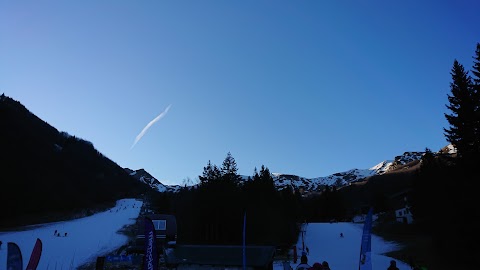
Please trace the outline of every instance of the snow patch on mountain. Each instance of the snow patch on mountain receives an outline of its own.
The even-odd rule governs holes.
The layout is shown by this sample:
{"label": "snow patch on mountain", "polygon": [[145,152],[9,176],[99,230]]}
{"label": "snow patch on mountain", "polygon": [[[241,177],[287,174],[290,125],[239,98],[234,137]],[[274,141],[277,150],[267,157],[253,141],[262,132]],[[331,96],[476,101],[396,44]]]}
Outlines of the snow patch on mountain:
{"label": "snow patch on mountain", "polygon": [[153,189],[159,192],[175,192],[179,191],[181,187],[177,185],[171,185],[173,186],[163,184],[158,180],[143,169],[135,170],[135,171],[128,168],[125,168],[125,169],[129,175],[142,182],[148,185]]}
{"label": "snow patch on mountain", "polygon": [[[368,169],[352,169],[347,171],[335,173],[324,177],[307,178],[295,175],[279,173],[272,173],[275,186],[280,190],[289,187],[300,190],[304,192],[311,192],[322,191],[326,186],[339,187],[350,185],[352,183],[367,180],[370,176],[379,175],[401,168],[408,168],[415,164],[419,163],[425,152],[405,152],[401,155],[397,156],[392,160],[385,160]],[[174,185],[164,185],[143,169],[134,171],[126,168],[130,175],[143,182],[149,185],[160,192],[176,192],[180,190],[182,186]],[[455,148],[450,144],[433,154],[452,154],[456,153]],[[240,175],[241,181],[248,181],[251,177]]]}

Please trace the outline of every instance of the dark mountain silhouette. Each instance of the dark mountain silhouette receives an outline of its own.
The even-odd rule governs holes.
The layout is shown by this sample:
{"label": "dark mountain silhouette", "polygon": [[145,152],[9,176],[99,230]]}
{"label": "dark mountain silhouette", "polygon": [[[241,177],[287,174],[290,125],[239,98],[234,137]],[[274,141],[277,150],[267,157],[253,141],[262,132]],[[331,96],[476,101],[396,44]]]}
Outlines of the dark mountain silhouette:
{"label": "dark mountain silhouette", "polygon": [[145,192],[151,192],[148,186],[134,179],[124,169],[95,149],[91,142],[71,135],[65,132],[61,132],[33,114],[19,102],[2,94],[0,98],[0,145],[2,160],[0,164],[1,177],[0,184],[0,226],[4,227],[51,221],[77,216],[87,215],[113,205],[117,199],[128,197],[136,197]]}

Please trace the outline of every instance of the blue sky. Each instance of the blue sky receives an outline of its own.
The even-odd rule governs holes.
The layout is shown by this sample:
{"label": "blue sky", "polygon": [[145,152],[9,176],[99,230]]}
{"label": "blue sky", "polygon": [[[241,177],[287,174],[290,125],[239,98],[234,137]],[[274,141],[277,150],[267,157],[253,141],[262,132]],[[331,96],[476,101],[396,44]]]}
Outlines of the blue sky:
{"label": "blue sky", "polygon": [[[324,176],[354,168],[365,169],[408,151],[422,151],[427,147],[436,151],[447,144],[442,129],[448,125],[444,117],[451,78],[449,73],[455,58],[470,70],[476,43],[480,41],[478,22],[479,1],[273,1],[8,1],[0,0],[0,91],[24,104],[30,111],[60,130],[92,142],[98,150],[121,166],[136,169],[143,168],[165,184],[180,184],[187,178],[195,180],[209,161],[220,166],[229,151],[235,159],[241,175],[251,175],[255,167],[266,166],[273,172],[293,174],[310,178]],[[136,141],[143,129],[162,113],[161,117]]]}

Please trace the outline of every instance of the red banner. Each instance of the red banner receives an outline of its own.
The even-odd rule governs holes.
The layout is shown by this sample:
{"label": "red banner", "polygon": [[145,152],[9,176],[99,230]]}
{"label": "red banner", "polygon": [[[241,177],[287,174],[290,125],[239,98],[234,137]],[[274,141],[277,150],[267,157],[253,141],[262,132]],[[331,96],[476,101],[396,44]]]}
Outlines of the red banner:
{"label": "red banner", "polygon": [[28,264],[26,270],[36,270],[41,257],[42,249],[42,242],[38,237],[37,239],[34,248],[32,251]]}

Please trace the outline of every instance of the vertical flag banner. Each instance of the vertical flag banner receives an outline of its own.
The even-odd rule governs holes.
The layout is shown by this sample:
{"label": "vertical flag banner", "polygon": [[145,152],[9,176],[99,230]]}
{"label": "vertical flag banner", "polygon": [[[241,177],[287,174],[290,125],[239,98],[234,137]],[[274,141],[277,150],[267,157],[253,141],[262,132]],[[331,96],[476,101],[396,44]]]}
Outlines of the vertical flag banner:
{"label": "vertical flag banner", "polygon": [[246,210],[244,213],[243,230],[243,269],[246,270]]}
{"label": "vertical flag banner", "polygon": [[359,265],[359,270],[372,270],[371,253],[371,238],[372,218],[373,210],[374,209],[370,208],[365,220],[361,242],[360,258]]}
{"label": "vertical flag banner", "polygon": [[297,258],[298,260],[297,256],[298,258],[297,253],[297,249],[296,245],[294,246],[293,247],[293,257],[294,263],[297,263]]}
{"label": "vertical flag banner", "polygon": [[31,254],[26,270],[36,270],[39,263],[42,251],[42,242],[38,237],[37,239]]}
{"label": "vertical flag banner", "polygon": [[145,242],[144,261],[144,265],[143,269],[146,270],[157,270],[158,268],[158,256],[156,244],[156,239],[155,228],[153,222],[150,218],[146,217],[145,218]]}
{"label": "vertical flag banner", "polygon": [[20,249],[17,244],[12,242],[8,242],[7,247],[7,269],[10,270],[23,270],[23,260],[22,255]]}

